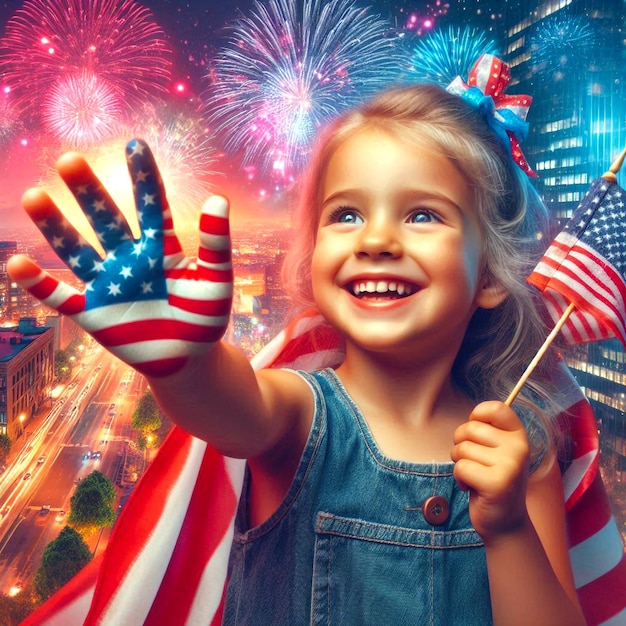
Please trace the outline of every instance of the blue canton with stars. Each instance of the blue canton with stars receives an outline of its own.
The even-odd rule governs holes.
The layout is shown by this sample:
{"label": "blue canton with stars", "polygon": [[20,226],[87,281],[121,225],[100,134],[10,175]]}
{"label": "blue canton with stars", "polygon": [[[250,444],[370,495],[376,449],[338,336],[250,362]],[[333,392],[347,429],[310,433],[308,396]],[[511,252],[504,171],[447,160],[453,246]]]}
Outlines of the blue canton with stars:
{"label": "blue canton with stars", "polygon": [[163,229],[162,204],[165,200],[159,174],[149,148],[142,141],[132,140],[126,149],[141,230],[140,240],[135,241],[123,216],[101,185],[85,184],[72,189],[79,204],[85,213],[106,253],[104,261],[99,255],[67,222],[62,216],[48,219],[42,227],[42,231],[58,255],[86,285],[86,310],[113,304],[133,301],[167,299],[166,281],[163,272]]}
{"label": "blue canton with stars", "polygon": [[609,182],[600,177],[593,182],[587,194],[583,199],[570,220],[563,230],[593,249],[611,263],[620,274],[624,275],[626,268],[626,229],[620,226],[626,222],[626,207],[625,203],[626,193],[618,184]]}

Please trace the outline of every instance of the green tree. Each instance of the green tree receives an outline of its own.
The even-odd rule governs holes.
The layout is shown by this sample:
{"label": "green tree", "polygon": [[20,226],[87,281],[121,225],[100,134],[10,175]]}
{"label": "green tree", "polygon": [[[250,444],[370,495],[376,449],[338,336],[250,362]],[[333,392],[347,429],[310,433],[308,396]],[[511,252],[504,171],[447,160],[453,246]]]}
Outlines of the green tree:
{"label": "green tree", "polygon": [[142,441],[145,448],[148,437],[161,427],[161,412],[159,407],[151,392],[149,390],[140,400],[132,416],[132,427],[140,432],[140,439],[139,444],[141,448]]}
{"label": "green tree", "polygon": [[10,452],[12,444],[10,437],[7,434],[3,433],[0,436],[0,464],[4,464],[6,461]]}
{"label": "green tree", "polygon": [[23,622],[32,612],[37,606],[37,602],[34,596],[31,583],[25,587],[15,596],[11,596],[0,594],[0,626],[17,626]]}
{"label": "green tree", "polygon": [[60,350],[55,353],[54,366],[56,379],[60,382],[67,380],[71,374],[72,368],[70,358],[71,355],[65,350]]}
{"label": "green tree", "polygon": [[92,556],[88,547],[78,532],[67,526],[59,534],[57,538],[46,546],[41,563],[34,577],[34,587],[36,593],[43,601],[51,596],[67,582],[91,560]]}
{"label": "green tree", "polygon": [[68,518],[68,524],[84,536],[91,535],[104,526],[111,525],[115,519],[115,513],[112,506],[115,500],[116,494],[114,485],[100,472],[94,471],[80,483],[70,501],[70,514]]}
{"label": "green tree", "polygon": [[96,470],[88,475],[81,483],[80,487],[83,488],[91,487],[92,485],[98,488],[102,495],[104,500],[107,504],[112,505],[116,497],[116,492],[113,483],[102,473]]}

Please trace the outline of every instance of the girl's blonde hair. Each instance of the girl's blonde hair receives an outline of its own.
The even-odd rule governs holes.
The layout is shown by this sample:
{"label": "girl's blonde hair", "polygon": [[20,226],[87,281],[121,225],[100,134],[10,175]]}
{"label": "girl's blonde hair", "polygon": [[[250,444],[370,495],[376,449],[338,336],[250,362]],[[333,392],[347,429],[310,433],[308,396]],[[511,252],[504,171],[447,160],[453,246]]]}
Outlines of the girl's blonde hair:
{"label": "girl's blonde hair", "polygon": [[[471,321],[453,369],[454,379],[474,401],[505,399],[547,335],[536,297],[525,281],[538,259],[541,249],[541,238],[547,223],[545,208],[524,174],[490,128],[484,116],[461,98],[433,85],[413,85],[389,90],[340,117],[320,136],[303,186],[295,218],[298,229],[297,238],[287,256],[283,274],[292,298],[299,308],[315,306],[312,294],[310,269],[322,199],[321,194],[327,165],[335,150],[348,138],[364,129],[376,128],[407,142],[434,144],[455,166],[474,192],[474,202],[482,228],[486,277],[509,293],[503,303],[493,310],[478,310]],[[541,365],[542,371],[554,365],[548,357]],[[536,384],[536,389],[543,397],[542,386]]]}

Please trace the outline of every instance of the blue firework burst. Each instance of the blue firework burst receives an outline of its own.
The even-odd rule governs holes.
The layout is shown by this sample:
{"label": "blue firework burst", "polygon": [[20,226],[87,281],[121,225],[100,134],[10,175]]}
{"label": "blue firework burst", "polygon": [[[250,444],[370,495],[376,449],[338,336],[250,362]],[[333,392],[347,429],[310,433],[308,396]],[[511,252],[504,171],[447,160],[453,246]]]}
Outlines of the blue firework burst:
{"label": "blue firework burst", "polygon": [[388,22],[366,9],[357,6],[353,0],[270,0],[266,2],[256,1],[249,15],[241,18],[235,23],[229,42],[214,60],[213,73],[214,79],[205,96],[208,120],[222,138],[227,152],[242,153],[244,165],[252,164],[265,171],[296,172],[303,164],[313,136],[320,125],[346,107],[352,105],[397,79],[400,72],[402,54]]}
{"label": "blue firework burst", "polygon": [[594,48],[595,34],[589,19],[581,16],[561,15],[554,15],[540,23],[530,41],[530,47],[533,61],[549,71],[566,69],[567,65],[582,67],[581,62],[588,60]]}
{"label": "blue firework burst", "polygon": [[467,27],[450,27],[446,29],[437,30],[417,41],[411,56],[409,77],[415,80],[429,82],[434,82],[442,86],[446,86],[459,75],[465,79],[469,71],[481,55],[486,53],[498,55],[498,51],[495,43],[487,38],[486,34],[477,28]]}

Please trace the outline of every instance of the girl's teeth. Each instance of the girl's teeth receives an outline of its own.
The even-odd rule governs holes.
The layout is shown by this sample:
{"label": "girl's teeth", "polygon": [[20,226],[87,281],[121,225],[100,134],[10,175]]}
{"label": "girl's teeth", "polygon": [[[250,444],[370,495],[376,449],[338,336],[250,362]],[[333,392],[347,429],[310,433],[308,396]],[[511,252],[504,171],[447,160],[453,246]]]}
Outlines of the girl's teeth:
{"label": "girl's teeth", "polygon": [[401,283],[381,281],[364,281],[359,283],[355,283],[353,287],[353,291],[356,296],[365,293],[375,294],[373,293],[382,294],[391,292],[395,292],[400,296],[405,295],[411,295],[412,291],[413,291],[411,285]]}

